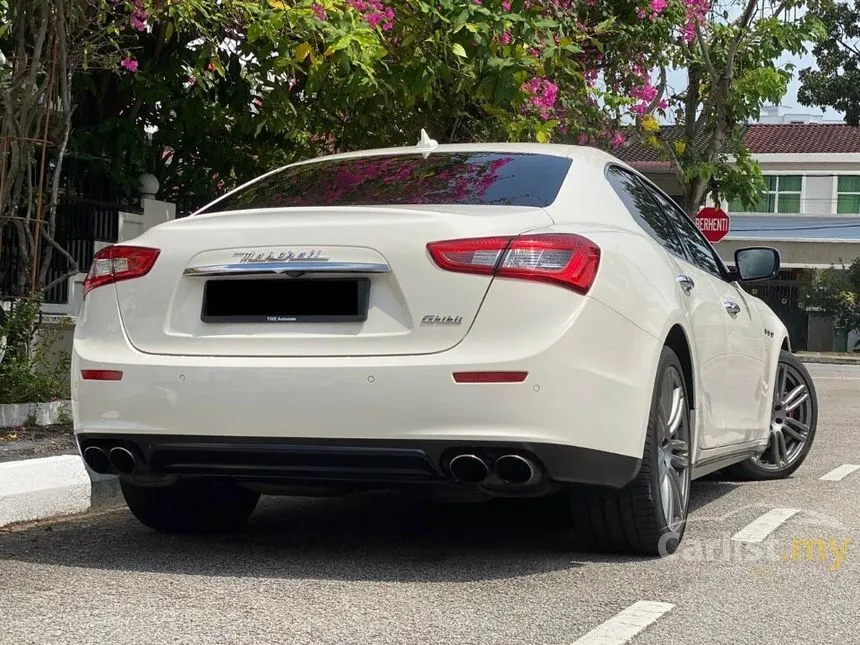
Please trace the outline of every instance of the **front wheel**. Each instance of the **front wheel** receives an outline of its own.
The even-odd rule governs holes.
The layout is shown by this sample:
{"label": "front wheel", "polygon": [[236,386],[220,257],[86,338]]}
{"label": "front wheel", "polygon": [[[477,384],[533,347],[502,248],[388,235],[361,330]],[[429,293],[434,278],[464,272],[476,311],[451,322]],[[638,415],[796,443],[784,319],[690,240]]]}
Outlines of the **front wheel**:
{"label": "front wheel", "polygon": [[673,350],[664,346],[659,362],[640,471],[635,479],[620,490],[601,488],[575,488],[571,490],[575,538],[581,547],[596,550],[659,556],[671,554],[677,549],[684,533],[688,510],[691,475],[690,451],[691,441],[691,418],[689,401],[682,366]]}
{"label": "front wheel", "polygon": [[770,425],[770,437],[768,445],[761,455],[728,468],[728,473],[747,480],[772,480],[786,478],[792,474],[802,465],[812,446],[817,427],[818,409],[817,394],[811,377],[804,364],[788,351],[781,350],[776,375]]}
{"label": "front wheel", "polygon": [[238,529],[256,508],[260,495],[231,481],[202,479],[180,479],[174,484],[164,487],[150,487],[138,486],[121,478],[121,488],[129,509],[142,524],[158,531],[171,533],[216,532]]}

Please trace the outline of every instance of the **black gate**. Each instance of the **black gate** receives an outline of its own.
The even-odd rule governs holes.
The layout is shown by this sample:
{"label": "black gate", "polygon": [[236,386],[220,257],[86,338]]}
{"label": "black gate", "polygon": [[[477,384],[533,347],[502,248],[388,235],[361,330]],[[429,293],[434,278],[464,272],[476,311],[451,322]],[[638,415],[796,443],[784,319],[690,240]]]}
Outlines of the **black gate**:
{"label": "black gate", "polygon": [[[96,241],[113,243],[118,239],[120,210],[139,210],[116,204],[76,198],[63,198],[58,204],[56,222],[55,241],[74,258],[81,272],[87,273],[94,253]],[[16,293],[18,262],[18,247],[17,230],[10,223],[0,233],[0,294],[7,296],[23,295]],[[68,274],[70,265],[66,256],[54,251],[46,278],[47,285]],[[62,280],[46,291],[44,297],[45,303],[66,303],[68,299],[68,281]]]}
{"label": "black gate", "polygon": [[806,283],[802,278],[803,270],[785,270],[780,272],[777,279],[763,282],[747,283],[743,285],[748,292],[762,300],[770,306],[787,328],[791,345],[793,351],[805,351],[808,346],[808,328],[809,314],[800,305],[800,293]]}

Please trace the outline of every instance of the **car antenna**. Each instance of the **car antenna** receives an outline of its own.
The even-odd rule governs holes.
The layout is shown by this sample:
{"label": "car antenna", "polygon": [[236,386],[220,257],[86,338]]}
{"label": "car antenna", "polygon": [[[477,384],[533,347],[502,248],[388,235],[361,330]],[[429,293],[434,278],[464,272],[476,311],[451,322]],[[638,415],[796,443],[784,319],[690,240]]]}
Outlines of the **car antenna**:
{"label": "car antenna", "polygon": [[429,155],[429,151],[437,147],[439,143],[434,139],[430,138],[425,129],[422,128],[419,142],[415,145],[419,148],[427,150],[428,151],[423,153],[423,157],[426,159]]}

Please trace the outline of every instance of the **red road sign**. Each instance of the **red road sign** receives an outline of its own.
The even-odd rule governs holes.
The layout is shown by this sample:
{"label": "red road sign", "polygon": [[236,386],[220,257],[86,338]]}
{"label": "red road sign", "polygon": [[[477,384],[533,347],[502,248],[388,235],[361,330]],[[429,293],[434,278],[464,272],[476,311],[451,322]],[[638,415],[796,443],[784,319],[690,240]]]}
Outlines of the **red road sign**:
{"label": "red road sign", "polygon": [[709,242],[716,243],[723,239],[728,233],[730,228],[730,219],[727,213],[720,208],[712,207],[705,207],[699,211],[695,218],[695,224]]}

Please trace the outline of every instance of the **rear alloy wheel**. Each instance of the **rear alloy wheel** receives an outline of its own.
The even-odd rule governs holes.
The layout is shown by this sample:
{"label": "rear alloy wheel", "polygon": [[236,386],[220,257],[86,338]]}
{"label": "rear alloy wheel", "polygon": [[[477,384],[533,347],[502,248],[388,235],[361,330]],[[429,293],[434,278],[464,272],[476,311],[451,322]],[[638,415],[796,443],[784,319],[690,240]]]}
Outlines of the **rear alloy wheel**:
{"label": "rear alloy wheel", "polygon": [[690,452],[691,441],[689,401],[681,364],[673,350],[664,346],[658,367],[641,467],[637,477],[620,490],[594,487],[572,489],[574,529],[580,546],[593,550],[650,555],[668,555],[676,550],[684,533],[688,509],[691,477]]}
{"label": "rear alloy wheel", "polygon": [[173,533],[222,532],[236,529],[244,524],[256,507],[260,495],[229,480],[191,479],[182,479],[169,486],[149,487],[137,486],[121,478],[121,488],[129,509],[142,524],[157,531]]}
{"label": "rear alloy wheel", "polygon": [[810,450],[814,439],[817,425],[817,394],[811,377],[803,364],[791,353],[783,350],[780,354],[775,383],[770,425],[770,440],[764,452],[758,456],[727,469],[730,474],[746,479],[757,480],[769,480],[787,478],[800,467]]}

